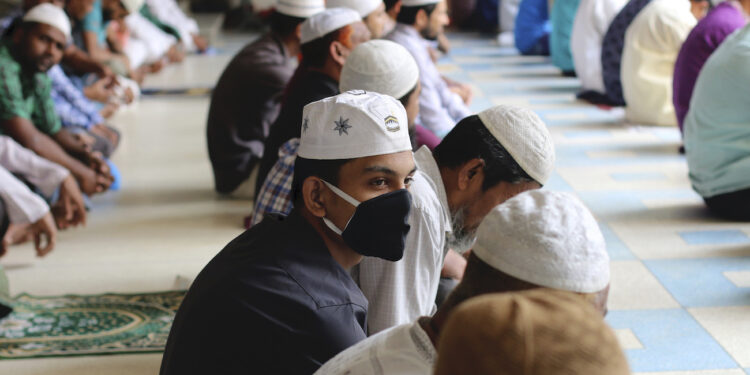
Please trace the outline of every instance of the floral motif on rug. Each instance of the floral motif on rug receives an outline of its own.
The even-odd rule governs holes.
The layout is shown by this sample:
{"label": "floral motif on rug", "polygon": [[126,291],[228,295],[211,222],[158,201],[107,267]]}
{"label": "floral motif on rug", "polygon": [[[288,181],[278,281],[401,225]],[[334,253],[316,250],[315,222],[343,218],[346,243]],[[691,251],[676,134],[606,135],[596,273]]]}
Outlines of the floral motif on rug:
{"label": "floral motif on rug", "polygon": [[58,297],[37,297],[22,293],[13,300],[13,313],[0,321],[0,359],[16,359],[27,358],[162,352],[164,349],[174,316],[184,296],[184,291],[137,294],[70,295]]}

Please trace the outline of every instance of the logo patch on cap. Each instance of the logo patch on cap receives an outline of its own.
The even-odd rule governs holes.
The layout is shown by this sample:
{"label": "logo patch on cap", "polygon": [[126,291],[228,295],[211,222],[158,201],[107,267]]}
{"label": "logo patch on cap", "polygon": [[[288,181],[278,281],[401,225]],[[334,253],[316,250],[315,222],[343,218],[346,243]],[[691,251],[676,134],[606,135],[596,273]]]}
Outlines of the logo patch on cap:
{"label": "logo patch on cap", "polygon": [[306,132],[308,130],[309,126],[309,118],[305,118],[303,122],[302,129],[303,132]]}
{"label": "logo patch on cap", "polygon": [[349,135],[348,130],[348,129],[352,128],[352,126],[348,124],[349,120],[350,119],[343,119],[341,116],[338,121],[334,121],[334,122],[336,126],[333,130],[339,132],[339,136],[341,136],[344,134]]}
{"label": "logo patch on cap", "polygon": [[393,132],[398,132],[400,129],[400,125],[398,120],[395,116],[391,115],[388,115],[384,120],[385,126],[388,131]]}

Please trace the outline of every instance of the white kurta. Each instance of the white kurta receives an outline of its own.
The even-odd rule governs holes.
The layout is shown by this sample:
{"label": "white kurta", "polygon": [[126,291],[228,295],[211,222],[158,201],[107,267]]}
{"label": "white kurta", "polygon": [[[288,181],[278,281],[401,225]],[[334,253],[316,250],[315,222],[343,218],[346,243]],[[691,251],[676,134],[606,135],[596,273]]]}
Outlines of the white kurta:
{"label": "white kurta", "polygon": [[472,114],[459,95],[450,90],[431,58],[424,39],[414,27],[399,23],[396,27],[386,38],[402,45],[413,55],[419,67],[420,72],[421,92],[419,100],[420,108],[419,118],[416,122],[429,130],[439,137],[444,137],[455,125],[459,121]]}
{"label": "white kurta", "polygon": [[136,12],[129,15],[124,19],[131,34],[131,39],[128,44],[139,41],[145,45],[146,49],[145,63],[152,63],[162,58],[166,53],[177,41],[175,37],[166,33],[140,14]]}
{"label": "white kurta", "polygon": [[323,365],[315,374],[324,375],[412,375],[421,374],[428,375],[433,373],[433,368],[437,354],[434,346],[426,333],[417,322],[398,326],[370,337],[342,352]]}
{"label": "white kurta", "polygon": [[42,198],[30,191],[28,187],[16,178],[12,173],[17,173],[39,188],[46,196],[51,196],[69,174],[66,169],[38,156],[29,150],[24,148],[12,139],[6,136],[0,136],[0,197],[4,202],[11,223],[33,223],[42,218],[50,209]]}
{"label": "white kurta", "polygon": [[581,82],[583,91],[595,91],[601,93],[606,92],[603,80],[601,57],[603,39],[612,20],[626,4],[628,0],[581,0],[576,14],[571,36],[571,49],[576,73]]}
{"label": "white kurta", "polygon": [[446,194],[440,172],[430,150],[423,146],[414,155],[418,169],[410,190],[413,200],[409,221],[411,228],[406,240],[404,257],[397,263],[367,256],[351,273],[369,302],[368,319],[369,334],[373,334],[400,324],[412,322],[419,317],[432,315],[436,309],[435,300],[446,251],[446,234],[451,232],[452,227]]}
{"label": "white kurta", "polygon": [[623,91],[626,104],[626,118],[630,123],[652,125],[677,126],[676,116],[672,100],[672,87],[675,62],[682,44],[697,22],[690,10],[690,2],[686,0],[654,0],[642,10],[627,29],[625,37],[625,45],[622,58],[621,72]]}
{"label": "white kurta", "polygon": [[196,52],[196,47],[191,36],[199,34],[199,27],[196,21],[185,14],[175,0],[146,0],[146,4],[153,15],[157,17],[162,22],[176,29],[180,35],[181,42],[187,51]]}

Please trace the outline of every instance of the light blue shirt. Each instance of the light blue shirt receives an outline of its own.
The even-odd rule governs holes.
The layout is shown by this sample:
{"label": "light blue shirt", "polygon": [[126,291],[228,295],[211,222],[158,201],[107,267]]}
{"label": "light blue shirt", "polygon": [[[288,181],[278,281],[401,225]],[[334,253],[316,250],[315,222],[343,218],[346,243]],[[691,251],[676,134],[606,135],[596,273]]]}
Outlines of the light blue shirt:
{"label": "light blue shirt", "polygon": [[414,57],[418,65],[420,73],[421,91],[419,100],[420,108],[419,118],[416,122],[431,131],[440,138],[444,137],[455,125],[459,121],[472,114],[459,95],[451,91],[439,72],[430,55],[424,39],[414,27],[399,23],[387,38],[405,47]]}
{"label": "light blue shirt", "polygon": [[694,189],[704,198],[739,191],[750,188],[750,63],[750,26],[746,26],[726,39],[707,61],[700,74],[694,90],[685,124],[685,145],[691,181]]}

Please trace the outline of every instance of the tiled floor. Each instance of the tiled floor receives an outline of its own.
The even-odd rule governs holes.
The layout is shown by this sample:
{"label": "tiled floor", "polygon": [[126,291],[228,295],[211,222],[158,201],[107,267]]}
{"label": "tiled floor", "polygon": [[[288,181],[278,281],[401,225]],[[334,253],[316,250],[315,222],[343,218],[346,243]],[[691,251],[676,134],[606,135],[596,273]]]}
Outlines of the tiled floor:
{"label": "tiled floor", "polygon": [[[557,145],[558,171],[547,188],[577,193],[599,219],[612,257],[612,288],[608,321],[617,331],[636,373],[672,375],[750,375],[750,225],[718,221],[708,216],[698,196],[690,189],[684,158],[677,153],[680,140],[678,130],[624,125],[622,110],[602,110],[575,100],[578,81],[561,77],[545,58],[516,56],[513,50],[498,48],[492,40],[462,34],[452,36],[454,48],[451,56],[443,60],[442,70],[451,77],[472,83],[478,94],[472,106],[476,111],[500,102],[528,106],[538,112],[548,124]],[[124,142],[114,159],[124,176],[123,190],[95,198],[88,227],[62,234],[57,250],[45,259],[35,259],[29,246],[16,248],[0,261],[8,271],[13,292],[52,295],[70,293],[131,292],[157,291],[183,287],[219,249],[241,231],[242,216],[249,212],[250,202],[218,200],[211,191],[212,179],[206,152],[204,129],[209,99],[204,96],[148,97],[112,121],[124,133]],[[160,355],[133,355],[0,362],[0,374],[150,374],[158,372]],[[146,88],[207,88],[215,82],[229,56],[250,37],[238,35],[214,37],[219,55],[189,58],[183,66],[171,67],[146,82]]]}

